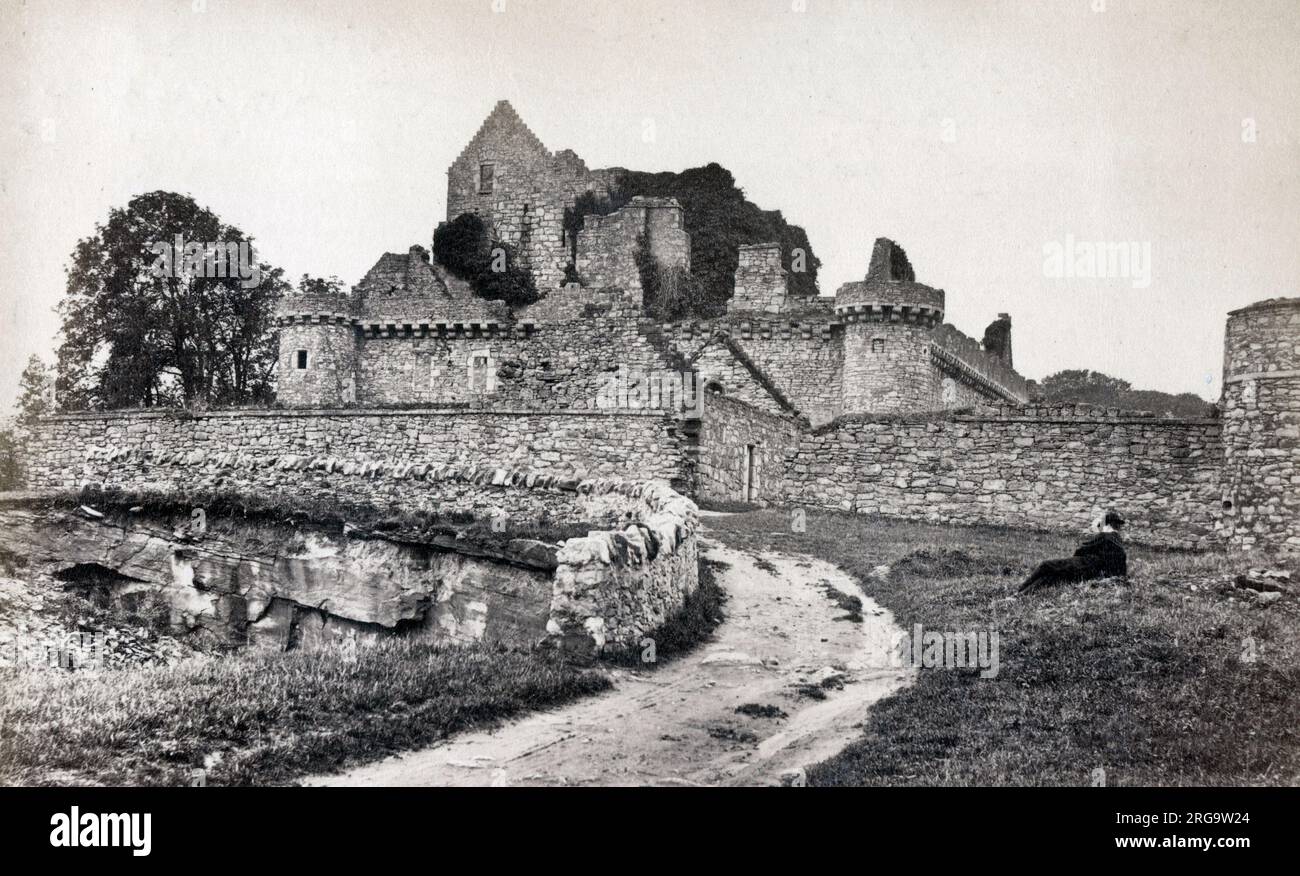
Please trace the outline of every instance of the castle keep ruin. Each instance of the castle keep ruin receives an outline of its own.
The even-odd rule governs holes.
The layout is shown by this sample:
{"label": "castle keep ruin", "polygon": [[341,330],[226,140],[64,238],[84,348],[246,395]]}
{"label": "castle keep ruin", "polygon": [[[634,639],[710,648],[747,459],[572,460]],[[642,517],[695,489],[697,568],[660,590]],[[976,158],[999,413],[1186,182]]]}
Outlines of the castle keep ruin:
{"label": "castle keep ruin", "polygon": [[[231,485],[412,508],[481,513],[491,503],[522,514],[547,488],[581,496],[614,489],[629,510],[609,531],[563,544],[549,613],[551,635],[627,645],[680,604],[693,587],[695,508],[684,496],[945,521],[1073,530],[1084,527],[1103,507],[1122,507],[1135,539],[1161,545],[1300,553],[1300,297],[1260,302],[1229,314],[1220,418],[1174,419],[1079,405],[1032,406],[1026,379],[1013,369],[1010,315],[1000,313],[978,341],[945,322],[945,291],[921,282],[903,249],[885,237],[875,240],[864,277],[841,285],[832,300],[792,296],[779,243],[741,246],[733,296],[725,315],[661,324],[644,315],[636,251],[644,245],[663,266],[691,268],[689,218],[674,199],[637,196],[612,213],[565,224],[580,197],[608,195],[616,170],[591,170],[571,151],[550,152],[502,101],[448,170],[447,219],[472,211],[521,254],[545,298],[518,309],[484,299],[433,260],[423,244],[383,255],[351,292],[293,294],[279,304],[278,410],[253,411],[68,413],[43,420],[22,461],[30,488],[71,489],[88,483],[128,488]],[[664,406],[629,388],[656,375],[673,375],[704,404]],[[679,587],[664,582],[678,574],[691,576]]]}
{"label": "castle keep ruin", "polygon": [[[384,255],[347,296],[293,295],[280,305],[281,347],[278,398],[288,407],[451,402],[583,410],[592,408],[601,378],[614,367],[668,371],[684,356],[707,383],[775,412],[782,409],[781,398],[818,424],[844,413],[884,413],[957,408],[983,402],[1026,402],[1027,383],[1010,365],[1010,317],[1001,315],[996,353],[944,322],[944,292],[917,282],[905,252],[890,240],[876,240],[864,281],[845,283],[832,301],[791,296],[779,243],[742,245],[733,296],[724,318],[658,326],[644,318],[636,251],[643,243],[660,265],[690,270],[690,243],[681,206],[674,199],[633,194],[629,202],[607,215],[586,215],[577,231],[566,229],[565,218],[583,196],[609,197],[618,169],[590,170],[572,151],[549,152],[505,101],[498,104],[448,171],[448,220],[468,211],[486,221],[496,239],[516,247],[546,298],[513,313],[501,302],[486,301],[430,258],[423,246]],[[565,282],[565,268],[572,266],[582,282]]]}

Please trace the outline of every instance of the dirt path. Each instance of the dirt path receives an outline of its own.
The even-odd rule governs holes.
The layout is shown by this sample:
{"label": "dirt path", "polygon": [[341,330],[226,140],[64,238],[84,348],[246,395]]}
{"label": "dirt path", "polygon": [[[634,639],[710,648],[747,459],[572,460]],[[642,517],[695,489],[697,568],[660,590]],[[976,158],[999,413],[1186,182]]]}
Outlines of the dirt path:
{"label": "dirt path", "polygon": [[[392,757],[342,774],[305,779],[310,785],[669,785],[781,784],[802,781],[801,769],[836,753],[861,733],[858,728],[871,704],[909,681],[908,671],[889,667],[882,651],[895,629],[891,616],[864,599],[861,623],[842,619],[846,613],[827,593],[826,584],[845,594],[861,595],[852,578],[824,561],[773,553],[757,557],[706,541],[706,557],[731,564],[718,577],[729,595],[725,620],[707,645],[654,671],[613,672],[615,689],[555,710],[533,713],[493,730],[463,733],[433,747]],[[789,717],[751,717],[734,711],[743,704],[777,707]],[[800,687],[825,695],[823,700],[798,691]]]}

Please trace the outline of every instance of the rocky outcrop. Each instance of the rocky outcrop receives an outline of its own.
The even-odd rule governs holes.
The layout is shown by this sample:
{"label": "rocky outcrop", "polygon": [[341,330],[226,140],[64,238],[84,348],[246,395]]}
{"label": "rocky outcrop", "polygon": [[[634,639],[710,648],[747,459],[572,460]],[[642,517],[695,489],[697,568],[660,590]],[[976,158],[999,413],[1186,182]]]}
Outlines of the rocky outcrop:
{"label": "rocky outcrop", "polygon": [[165,627],[176,635],[196,635],[230,645],[249,644],[286,649],[322,641],[394,634],[458,642],[489,640],[527,646],[550,641],[581,651],[630,647],[676,612],[698,584],[695,505],[663,483],[597,479],[579,481],[531,472],[485,469],[482,475],[457,472],[458,483],[482,481],[502,488],[493,496],[507,505],[540,490],[564,496],[570,519],[607,521],[612,528],[554,543],[481,531],[483,527],[374,531],[349,525],[296,524],[264,515],[252,519],[204,513],[197,527],[189,514],[150,512],[140,507],[93,507],[54,503],[36,494],[0,497],[0,547],[46,577],[73,577],[109,600],[155,598],[166,607]]}
{"label": "rocky outcrop", "polygon": [[551,597],[550,570],[485,559],[439,548],[365,535],[268,522],[211,519],[201,534],[184,518],[163,519],[112,509],[98,519],[83,512],[25,506],[0,508],[5,550],[26,558],[31,573],[64,578],[113,602],[155,596],[167,609],[167,631],[229,645],[249,644],[284,649],[321,640],[395,633],[458,642],[495,640],[524,643],[542,641]]}

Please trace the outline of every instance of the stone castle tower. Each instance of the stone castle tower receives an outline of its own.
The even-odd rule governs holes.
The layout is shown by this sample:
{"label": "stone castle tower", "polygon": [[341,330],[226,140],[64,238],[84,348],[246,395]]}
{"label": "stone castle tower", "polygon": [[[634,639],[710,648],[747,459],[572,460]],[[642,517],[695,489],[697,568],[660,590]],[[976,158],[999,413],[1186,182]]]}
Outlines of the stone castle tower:
{"label": "stone castle tower", "polygon": [[892,413],[935,409],[935,384],[931,361],[932,330],[943,322],[945,301],[944,292],[916,282],[914,273],[903,249],[883,237],[875,242],[866,280],[843,284],[835,295],[835,313],[844,324],[842,394],[844,412]]}
{"label": "stone castle tower", "polygon": [[663,265],[689,268],[690,236],[685,230],[682,207],[673,198],[637,197],[608,215],[585,215],[580,231],[566,228],[566,216],[583,196],[606,201],[617,188],[621,168],[590,169],[573,150],[549,151],[506,100],[499,101],[448,170],[447,221],[469,212],[488,222],[497,238],[517,248],[539,289],[558,289],[565,281],[566,267],[573,266],[583,286],[594,288],[616,285],[639,293],[641,284],[633,255],[642,236],[653,254]]}
{"label": "stone castle tower", "polygon": [[518,247],[540,288],[555,288],[563,282],[564,268],[572,259],[572,242],[565,237],[564,213],[582,193],[608,197],[612,172],[590,169],[573,150],[549,151],[506,100],[499,101],[449,169],[446,218],[450,220],[464,213],[474,213],[490,223],[501,240]]}
{"label": "stone castle tower", "polygon": [[1264,300],[1230,313],[1226,327],[1222,402],[1224,425],[1223,529],[1229,547],[1242,550],[1270,546],[1292,553],[1300,552],[1300,298]]}
{"label": "stone castle tower", "polygon": [[277,400],[287,407],[337,407],[355,401],[356,345],[352,302],[346,293],[304,293],[296,292],[285,297],[277,307],[276,317],[280,332],[279,345]]}

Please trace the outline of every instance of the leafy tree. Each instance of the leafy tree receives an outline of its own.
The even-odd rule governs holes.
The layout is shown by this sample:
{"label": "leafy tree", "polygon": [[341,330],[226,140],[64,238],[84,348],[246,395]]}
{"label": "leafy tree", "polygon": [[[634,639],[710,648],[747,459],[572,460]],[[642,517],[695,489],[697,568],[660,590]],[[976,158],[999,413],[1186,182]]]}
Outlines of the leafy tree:
{"label": "leafy tree", "polygon": [[1079,402],[1131,410],[1147,410],[1163,416],[1184,417],[1206,417],[1215,415],[1215,408],[1209,402],[1192,393],[1172,394],[1149,390],[1134,390],[1128,381],[1085,369],[1072,369],[1057,372],[1044,378],[1038,385],[1039,396],[1043,402]]}
{"label": "leafy tree", "polygon": [[297,285],[297,291],[302,294],[321,295],[340,295],[346,291],[346,285],[343,280],[333,275],[327,278],[320,278],[304,273]]}
{"label": "leafy tree", "polygon": [[21,487],[21,473],[18,461],[18,438],[13,428],[0,428],[0,490],[12,490]]}
{"label": "leafy tree", "polygon": [[19,385],[20,392],[18,402],[19,420],[24,423],[29,423],[53,412],[54,406],[51,402],[50,391],[53,387],[55,375],[40,357],[34,354],[29,357],[28,362],[20,376]]}
{"label": "leafy tree", "polygon": [[486,223],[475,213],[464,213],[447,222],[440,223],[435,230],[433,238],[433,254],[435,259],[456,277],[472,282],[490,261],[491,241]]}
{"label": "leafy tree", "polygon": [[[1074,401],[1090,401],[1094,399],[1112,399],[1133,389],[1129,382],[1097,372],[1081,369],[1066,369],[1043,378],[1039,385],[1047,400]],[[1100,404],[1105,402],[1095,401]]]}
{"label": "leafy tree", "polygon": [[490,300],[504,300],[508,305],[515,307],[536,302],[540,297],[534,281],[516,247],[493,238],[487,224],[474,213],[464,213],[438,226],[434,233],[433,254],[436,260],[454,275],[469,282],[477,296]]}
{"label": "leafy tree", "polygon": [[277,341],[273,325],[274,304],[287,287],[280,269],[255,261],[252,239],[185,195],[160,191],[134,197],[124,208],[111,210],[107,222],[76,245],[68,271],[67,293],[59,308],[62,318],[62,342],[58,351],[57,388],[62,405],[72,408],[107,408],[198,403],[235,404],[269,399]]}

